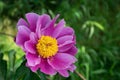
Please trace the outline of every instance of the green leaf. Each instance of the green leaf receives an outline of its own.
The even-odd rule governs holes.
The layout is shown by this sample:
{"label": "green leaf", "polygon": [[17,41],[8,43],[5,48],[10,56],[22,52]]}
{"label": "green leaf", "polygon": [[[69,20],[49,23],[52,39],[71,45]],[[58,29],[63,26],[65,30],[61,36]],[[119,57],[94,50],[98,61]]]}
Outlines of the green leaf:
{"label": "green leaf", "polygon": [[98,28],[103,31],[104,31],[104,28],[100,23],[93,21],[93,24]]}
{"label": "green leaf", "polygon": [[41,77],[41,80],[47,80],[46,75],[43,73],[39,71],[37,71],[39,76]]}
{"label": "green leaf", "polygon": [[15,52],[16,54],[15,50],[11,49],[13,50],[7,51],[8,53],[8,73],[7,77],[8,79],[11,78],[11,80],[15,79],[14,78],[15,68],[14,70],[15,60]]}
{"label": "green leaf", "polygon": [[17,68],[19,69],[16,70],[15,76],[15,80],[20,80],[24,78],[27,74],[28,73],[30,72],[28,68],[26,67],[25,66],[26,61],[25,61],[20,65],[21,66]]}
{"label": "green leaf", "polygon": [[29,74],[27,74],[24,80],[43,80],[41,79],[40,78],[37,74],[30,71]]}
{"label": "green leaf", "polygon": [[99,69],[92,72],[94,74],[101,74],[107,72],[105,69]]}
{"label": "green leaf", "polygon": [[90,29],[89,38],[91,38],[93,36],[94,32],[94,28],[93,25]]}
{"label": "green leaf", "polygon": [[39,76],[40,75],[36,75],[38,74],[32,72],[30,69],[25,66],[26,61],[24,61],[21,65],[16,71],[15,76],[15,80],[41,80]]}
{"label": "green leaf", "polygon": [[83,24],[82,28],[84,29],[88,27],[86,26],[91,27],[93,27],[94,26],[100,29],[100,30],[104,31],[104,27],[99,23],[95,21],[87,21]]}
{"label": "green leaf", "polygon": [[0,14],[3,10],[5,5],[4,2],[0,1]]}
{"label": "green leaf", "polygon": [[0,80],[6,80],[7,70],[7,62],[6,61],[1,58],[3,58],[3,54],[1,52],[0,54]]}
{"label": "green leaf", "polygon": [[[71,80],[70,77],[67,77],[67,78],[60,75],[61,74],[57,74],[55,75],[50,77],[50,80]],[[45,80],[46,80],[46,79],[45,78]]]}
{"label": "green leaf", "polygon": [[15,50],[12,50],[8,51],[9,63],[9,65],[10,71],[14,71],[15,60],[15,56],[16,52]]}

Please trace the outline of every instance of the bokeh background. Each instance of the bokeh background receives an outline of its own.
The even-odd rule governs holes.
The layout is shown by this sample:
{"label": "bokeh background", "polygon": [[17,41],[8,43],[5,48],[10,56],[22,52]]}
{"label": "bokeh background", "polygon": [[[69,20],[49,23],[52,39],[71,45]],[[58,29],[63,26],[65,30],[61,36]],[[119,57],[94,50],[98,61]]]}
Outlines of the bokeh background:
{"label": "bokeh background", "polygon": [[[79,76],[81,75],[87,80],[120,80],[120,0],[0,0],[0,80],[84,80]],[[29,69],[24,66],[24,53],[14,42],[14,38],[16,34],[17,31],[16,26],[18,19],[22,17],[25,18],[25,14],[29,12],[34,12],[40,14],[48,13],[52,18],[56,15],[60,13],[60,17],[58,21],[63,18],[65,19],[66,23],[66,25],[71,26],[75,31],[76,36],[77,40],[77,44],[78,52],[76,56],[78,60],[75,65],[77,66],[76,72],[72,73],[69,74],[71,75],[67,78],[58,75],[58,74],[54,76],[50,76],[40,73],[41,72],[36,73],[32,73]]]}

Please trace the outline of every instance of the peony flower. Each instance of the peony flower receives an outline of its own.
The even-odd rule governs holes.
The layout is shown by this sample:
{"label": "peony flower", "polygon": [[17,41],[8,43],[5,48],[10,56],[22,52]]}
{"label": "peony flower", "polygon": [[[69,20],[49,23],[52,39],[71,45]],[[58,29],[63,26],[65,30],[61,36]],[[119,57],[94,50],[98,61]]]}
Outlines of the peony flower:
{"label": "peony flower", "polygon": [[35,13],[28,13],[25,15],[26,19],[25,21],[23,18],[20,18],[17,24],[17,27],[18,31],[16,37],[16,41],[15,39],[16,44],[22,48],[26,54],[25,55],[26,60],[27,58],[26,66],[30,68],[33,72],[37,72],[35,71],[39,70],[44,73],[50,75],[54,75],[58,72],[61,75],[65,77],[68,77],[69,75],[68,71],[69,71],[73,72],[75,69],[76,68],[74,64],[76,62],[76,58],[74,57],[77,52],[77,49],[75,45],[76,43],[75,38],[74,31],[72,28],[68,27],[65,26],[65,22],[63,18],[59,23],[55,23],[59,16],[58,14],[55,18],[51,19],[49,15],[45,14],[41,15],[39,15]]}

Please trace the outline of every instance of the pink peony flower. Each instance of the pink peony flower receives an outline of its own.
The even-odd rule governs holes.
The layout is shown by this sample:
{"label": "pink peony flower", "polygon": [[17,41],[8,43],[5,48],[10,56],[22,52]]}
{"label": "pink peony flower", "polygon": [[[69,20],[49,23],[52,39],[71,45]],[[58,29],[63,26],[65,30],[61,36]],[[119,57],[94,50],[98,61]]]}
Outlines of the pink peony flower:
{"label": "pink peony flower", "polygon": [[17,24],[18,31],[15,42],[16,42],[16,44],[20,46],[25,52],[26,53],[25,56],[27,60],[26,66],[30,68],[33,72],[37,72],[35,71],[39,70],[44,73],[50,75],[54,75],[58,72],[61,75],[65,77],[68,77],[69,75],[68,71],[69,71],[73,72],[75,69],[76,68],[74,64],[76,62],[76,58],[74,57],[77,52],[77,48],[75,46],[76,43],[75,38],[74,31],[73,29],[69,27],[65,27],[65,22],[63,18],[57,25],[56,21],[59,16],[58,14],[54,19],[51,19],[49,15],[45,14],[41,15],[39,15],[35,13],[27,13],[26,16],[27,21],[26,22],[23,18],[19,19],[18,23]]}

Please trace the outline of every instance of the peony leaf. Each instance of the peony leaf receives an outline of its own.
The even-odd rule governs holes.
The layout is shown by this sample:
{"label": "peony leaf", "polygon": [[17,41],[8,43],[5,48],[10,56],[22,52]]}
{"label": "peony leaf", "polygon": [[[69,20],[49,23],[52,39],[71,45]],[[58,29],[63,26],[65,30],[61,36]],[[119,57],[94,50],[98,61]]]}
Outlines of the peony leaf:
{"label": "peony leaf", "polygon": [[15,76],[15,80],[41,80],[39,76],[37,74],[30,71],[29,68],[28,69],[25,65],[26,61],[22,61],[24,62],[20,65],[21,66],[17,68],[19,69],[16,70]]}
{"label": "peony leaf", "polygon": [[3,58],[3,54],[1,52],[0,54],[0,80],[6,80],[7,72],[7,62],[6,61],[1,58]]}
{"label": "peony leaf", "polygon": [[42,80],[47,80],[46,75],[38,70],[37,72],[41,79]]}

